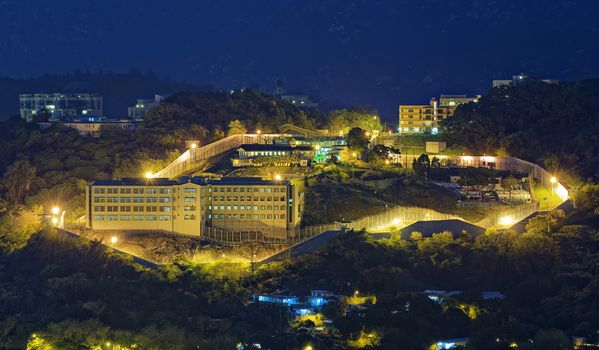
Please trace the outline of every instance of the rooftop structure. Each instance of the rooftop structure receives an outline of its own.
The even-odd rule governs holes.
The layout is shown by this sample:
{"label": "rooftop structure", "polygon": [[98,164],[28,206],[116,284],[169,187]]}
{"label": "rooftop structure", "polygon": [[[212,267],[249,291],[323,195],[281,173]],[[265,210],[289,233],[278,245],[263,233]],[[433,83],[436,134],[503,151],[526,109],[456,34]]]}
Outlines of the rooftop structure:
{"label": "rooftop structure", "polygon": [[103,115],[103,101],[101,96],[97,94],[81,93],[57,93],[45,94],[41,93],[39,94],[23,94],[19,95],[20,111],[20,117],[30,122],[35,117],[39,115],[45,114],[49,120],[63,120],[83,116],[93,116],[98,117]]}

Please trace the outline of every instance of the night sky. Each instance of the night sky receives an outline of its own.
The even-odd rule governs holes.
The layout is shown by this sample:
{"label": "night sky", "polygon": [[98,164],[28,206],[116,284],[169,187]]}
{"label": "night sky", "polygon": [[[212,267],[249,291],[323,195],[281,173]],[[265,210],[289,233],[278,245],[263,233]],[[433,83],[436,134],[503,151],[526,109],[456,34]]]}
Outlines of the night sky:
{"label": "night sky", "polygon": [[379,109],[386,119],[395,118],[397,104],[423,102],[440,93],[480,93],[489,89],[492,78],[508,78],[521,71],[540,77],[570,80],[599,77],[599,1],[555,0],[409,0],[386,1],[312,0],[227,1],[83,0],[0,0],[0,74],[17,77],[81,70],[127,71],[131,68],[154,71],[161,75],[199,83],[209,83],[218,88],[256,87],[271,89],[279,78],[289,87],[310,94],[329,104],[352,105],[368,105]]}

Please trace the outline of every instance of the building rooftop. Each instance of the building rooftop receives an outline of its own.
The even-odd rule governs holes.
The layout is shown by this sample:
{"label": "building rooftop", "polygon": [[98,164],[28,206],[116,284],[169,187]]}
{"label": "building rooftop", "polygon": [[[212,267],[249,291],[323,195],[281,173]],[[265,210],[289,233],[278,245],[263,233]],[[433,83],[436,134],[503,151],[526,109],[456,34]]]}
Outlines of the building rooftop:
{"label": "building rooftop", "polygon": [[119,180],[97,180],[92,183],[92,186],[172,186],[190,183],[201,185],[286,185],[290,182],[286,180],[271,181],[256,177],[229,177],[221,178],[199,177],[181,177],[176,180],[172,180],[164,178],[127,178]]}
{"label": "building rooftop", "polygon": [[171,180],[164,178],[127,178],[119,180],[97,180],[92,183],[92,186],[171,186],[179,184],[177,181]]}

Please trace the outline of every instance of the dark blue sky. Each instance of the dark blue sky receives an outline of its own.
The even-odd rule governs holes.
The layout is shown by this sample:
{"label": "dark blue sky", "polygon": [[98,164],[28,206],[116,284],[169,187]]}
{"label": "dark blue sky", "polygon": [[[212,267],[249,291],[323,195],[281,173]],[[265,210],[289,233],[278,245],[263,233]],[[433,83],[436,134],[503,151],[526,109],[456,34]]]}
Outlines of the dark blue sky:
{"label": "dark blue sky", "polygon": [[0,74],[19,77],[70,71],[77,69],[126,71],[131,68],[150,70],[175,78],[227,88],[257,85],[271,88],[277,79],[283,79],[288,86],[310,93],[330,103],[348,105],[368,105],[378,108],[388,120],[395,119],[396,104],[422,102],[439,93],[466,93],[485,92],[494,77],[506,78],[521,71],[537,76],[570,80],[599,77],[599,0],[408,0],[385,1],[317,0],[219,1],[181,0],[172,1],[138,0],[0,0]]}

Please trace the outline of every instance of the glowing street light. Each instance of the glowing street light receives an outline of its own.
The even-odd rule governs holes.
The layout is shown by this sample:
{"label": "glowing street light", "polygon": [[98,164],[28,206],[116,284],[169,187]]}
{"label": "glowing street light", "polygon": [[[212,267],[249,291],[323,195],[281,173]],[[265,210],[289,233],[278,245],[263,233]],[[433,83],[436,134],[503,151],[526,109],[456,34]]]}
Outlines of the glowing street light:
{"label": "glowing street light", "polygon": [[282,178],[280,174],[276,174],[274,177],[275,180],[277,181],[281,181]]}
{"label": "glowing street light", "polygon": [[390,164],[390,161],[389,160],[385,160],[385,164],[388,165]]}
{"label": "glowing street light", "polygon": [[149,179],[153,178],[153,173],[151,171],[147,171],[145,174],[145,176],[148,180]]}
{"label": "glowing street light", "polygon": [[314,349],[311,345],[307,345],[302,349],[305,350],[314,350]]}
{"label": "glowing street light", "polygon": [[259,129],[255,132],[259,135],[261,134],[261,130]]}
{"label": "glowing street light", "polygon": [[197,148],[197,144],[196,143],[192,143],[191,146],[192,150],[193,149]]}
{"label": "glowing street light", "polygon": [[112,236],[110,240],[110,241],[112,244],[116,244],[118,242],[118,238],[116,236]]}
{"label": "glowing street light", "polygon": [[56,217],[52,217],[52,219],[51,220],[53,225],[57,225],[59,223],[59,219]]}
{"label": "glowing street light", "polygon": [[60,212],[60,208],[58,206],[54,206],[51,210],[51,213],[54,215],[58,215]]}
{"label": "glowing street light", "polygon": [[315,150],[318,151],[321,149],[321,146],[317,144],[317,145],[314,146]]}
{"label": "glowing street light", "polygon": [[550,182],[553,184],[557,183],[557,179],[555,177],[551,177]]}
{"label": "glowing street light", "polygon": [[504,226],[509,226],[513,224],[515,220],[514,219],[511,215],[507,215],[499,218],[498,221],[499,225]]}

